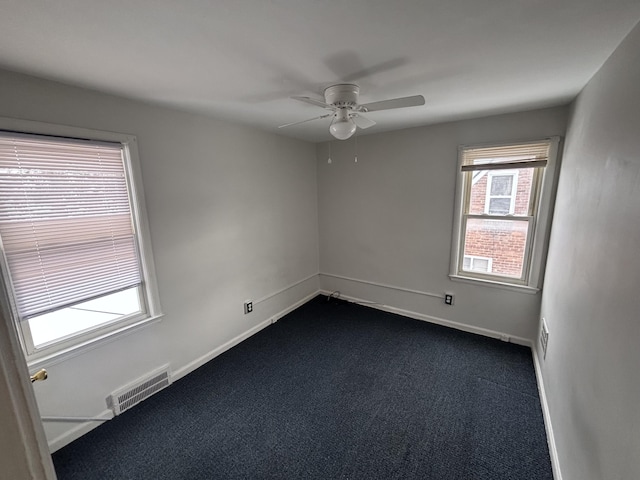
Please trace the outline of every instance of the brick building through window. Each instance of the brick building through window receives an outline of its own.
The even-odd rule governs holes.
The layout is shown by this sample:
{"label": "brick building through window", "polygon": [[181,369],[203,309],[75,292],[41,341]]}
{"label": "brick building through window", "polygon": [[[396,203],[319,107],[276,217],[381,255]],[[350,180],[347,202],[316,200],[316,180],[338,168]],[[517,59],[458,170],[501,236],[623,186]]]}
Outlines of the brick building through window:
{"label": "brick building through window", "polygon": [[[481,170],[473,172],[471,183],[469,214],[505,215],[509,220],[502,221],[498,219],[469,219],[465,233],[464,270],[495,274],[517,278],[521,277],[526,249],[528,222],[513,221],[515,217],[528,215],[534,168],[521,168],[512,170]],[[478,262],[475,258],[491,259],[491,261]]]}
{"label": "brick building through window", "polygon": [[522,288],[528,291],[538,291],[541,284],[541,268],[550,216],[549,209],[552,201],[559,136],[536,141],[507,144],[464,146],[459,147],[459,171],[456,188],[457,201],[455,215],[450,278],[468,281],[488,282],[496,286]]}

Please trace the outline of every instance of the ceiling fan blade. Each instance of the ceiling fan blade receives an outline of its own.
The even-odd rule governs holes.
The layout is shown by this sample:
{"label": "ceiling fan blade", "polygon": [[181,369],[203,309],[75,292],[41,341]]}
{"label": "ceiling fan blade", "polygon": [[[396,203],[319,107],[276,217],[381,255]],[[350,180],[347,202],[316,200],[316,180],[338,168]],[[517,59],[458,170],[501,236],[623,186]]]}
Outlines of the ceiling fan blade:
{"label": "ceiling fan blade", "polygon": [[295,100],[301,101],[309,104],[333,110],[336,108],[331,105],[327,104],[319,100],[314,99],[309,97],[299,96],[293,96],[289,98],[291,98]]}
{"label": "ceiling fan blade", "polygon": [[382,72],[400,67],[407,63],[407,59],[400,57],[383,62],[366,68],[362,68],[347,75],[340,76],[342,82],[351,82],[367,78]]}
{"label": "ceiling fan blade", "polygon": [[369,119],[359,114],[352,114],[352,117],[354,122],[359,128],[364,129],[371,127],[377,124],[376,123],[376,122]]}
{"label": "ceiling fan blade", "polygon": [[421,95],[416,95],[414,96],[404,97],[381,101],[364,104],[359,106],[359,111],[365,112],[369,112],[392,109],[416,106],[420,106],[425,104],[425,98]]}
{"label": "ceiling fan blade", "polygon": [[291,126],[304,123],[315,120],[326,118],[330,116],[333,116],[333,113],[328,113],[330,114],[327,114],[309,119],[304,120],[290,123],[278,126],[278,128],[282,128]]}

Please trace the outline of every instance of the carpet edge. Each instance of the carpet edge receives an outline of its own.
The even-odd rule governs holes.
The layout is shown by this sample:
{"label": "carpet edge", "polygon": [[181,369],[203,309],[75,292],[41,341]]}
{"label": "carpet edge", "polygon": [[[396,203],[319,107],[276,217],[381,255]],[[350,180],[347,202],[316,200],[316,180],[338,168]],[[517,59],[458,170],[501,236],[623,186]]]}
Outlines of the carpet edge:
{"label": "carpet edge", "polygon": [[173,372],[172,380],[176,381],[202,366],[211,360],[237,345],[248,338],[254,335],[263,329],[276,322],[281,318],[316,297],[321,292],[317,290],[267,319],[254,326],[223,344],[208,352],[184,366]]}
{"label": "carpet edge", "polygon": [[[337,298],[363,304],[362,306],[368,307],[414,319],[440,325],[458,330],[480,335],[501,340],[505,336],[510,339],[505,343],[512,343],[527,347],[532,348],[532,341],[526,338],[512,335],[494,330],[469,325],[437,317],[395,307],[387,305],[374,303],[368,300],[363,299],[342,294]],[[333,292],[321,289],[319,293],[328,296]]]}

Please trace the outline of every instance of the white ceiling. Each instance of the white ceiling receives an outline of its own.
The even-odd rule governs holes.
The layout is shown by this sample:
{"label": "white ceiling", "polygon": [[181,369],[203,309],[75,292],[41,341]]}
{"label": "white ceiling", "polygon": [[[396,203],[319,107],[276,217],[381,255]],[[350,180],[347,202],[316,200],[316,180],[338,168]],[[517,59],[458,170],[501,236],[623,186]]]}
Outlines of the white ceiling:
{"label": "white ceiling", "polygon": [[110,93],[232,120],[300,139],[319,141],[329,139],[327,119],[278,130],[276,126],[324,114],[326,110],[289,99],[292,94],[320,97],[326,85],[347,81],[361,85],[361,103],[418,94],[426,97],[426,106],[367,114],[379,124],[365,132],[372,133],[463,118],[563,104],[575,96],[640,19],[640,0],[202,0],[3,0],[0,21],[0,67]]}

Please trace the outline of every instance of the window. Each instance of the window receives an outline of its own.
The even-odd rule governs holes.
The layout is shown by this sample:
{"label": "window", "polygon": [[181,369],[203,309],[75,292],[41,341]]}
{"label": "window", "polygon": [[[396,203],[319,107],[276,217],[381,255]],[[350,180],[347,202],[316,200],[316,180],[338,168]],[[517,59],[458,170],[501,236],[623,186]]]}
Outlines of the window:
{"label": "window", "polygon": [[488,172],[485,207],[485,213],[493,215],[502,215],[513,214],[515,205],[517,182],[517,170],[512,171],[492,171]]}
{"label": "window", "polygon": [[488,282],[500,285],[538,289],[546,233],[549,226],[549,207],[551,202],[555,163],[559,139],[555,137],[547,140],[509,145],[460,147],[460,165],[458,177],[456,216],[451,278]]}
{"label": "window", "polygon": [[492,258],[464,255],[463,262],[463,270],[468,271],[472,271],[488,273],[492,271]]}
{"label": "window", "polygon": [[23,122],[31,130],[64,130],[69,136],[0,131],[0,231],[4,293],[8,300],[28,359],[34,359],[83,346],[99,338],[137,326],[159,315],[143,207],[136,196],[133,174],[137,168],[134,137],[35,124]]}

